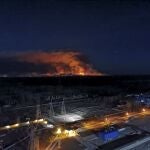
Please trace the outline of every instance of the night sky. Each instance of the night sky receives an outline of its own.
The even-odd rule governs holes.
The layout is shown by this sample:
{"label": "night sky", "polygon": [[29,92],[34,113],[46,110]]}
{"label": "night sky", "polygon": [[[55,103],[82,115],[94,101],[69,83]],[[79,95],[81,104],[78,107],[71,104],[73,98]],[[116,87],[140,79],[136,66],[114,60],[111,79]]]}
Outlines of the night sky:
{"label": "night sky", "polygon": [[116,0],[109,1],[107,0],[73,0],[75,1],[67,0],[34,0],[0,0],[0,48],[1,54],[8,54],[10,55],[22,52],[35,51],[53,51],[57,49],[71,49],[79,51],[88,57],[95,68],[108,74],[150,74],[150,2],[145,0],[138,1]]}

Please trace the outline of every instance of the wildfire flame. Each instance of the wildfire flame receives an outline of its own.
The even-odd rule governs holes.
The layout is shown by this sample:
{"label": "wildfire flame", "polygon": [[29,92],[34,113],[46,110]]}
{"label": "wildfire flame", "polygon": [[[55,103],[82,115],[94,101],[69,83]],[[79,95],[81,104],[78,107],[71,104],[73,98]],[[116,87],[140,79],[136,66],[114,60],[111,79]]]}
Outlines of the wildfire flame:
{"label": "wildfire flame", "polygon": [[82,54],[78,52],[72,51],[59,51],[57,52],[40,52],[34,53],[36,52],[25,53],[18,56],[18,60],[21,61],[30,63],[35,64],[41,64],[49,66],[48,70],[47,71],[44,75],[48,76],[59,75],[82,75],[80,76],[89,75],[103,75],[91,67],[91,65],[90,65]]}
{"label": "wildfire flame", "polygon": [[32,52],[18,53],[14,55],[10,55],[6,54],[4,55],[0,55],[0,68],[2,68],[0,71],[0,76],[6,76],[4,77],[11,76],[23,76],[21,77],[28,76],[32,77],[35,76],[58,76],[62,75],[66,76],[73,75],[87,76],[104,75],[93,68],[88,61],[86,57],[83,56],[80,52],[74,51],[68,51],[60,50],[62,51],[52,52],[46,52],[40,51],[42,52],[36,52],[34,51]]}

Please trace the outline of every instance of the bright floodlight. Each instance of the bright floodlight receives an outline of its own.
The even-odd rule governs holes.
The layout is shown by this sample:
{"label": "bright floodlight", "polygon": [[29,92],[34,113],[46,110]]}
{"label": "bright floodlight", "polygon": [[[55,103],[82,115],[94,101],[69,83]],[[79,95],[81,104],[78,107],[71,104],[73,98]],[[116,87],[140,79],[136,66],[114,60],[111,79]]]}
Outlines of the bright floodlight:
{"label": "bright floodlight", "polygon": [[83,119],[83,117],[79,115],[71,113],[68,114],[55,116],[54,118],[59,121],[62,122],[73,122],[78,121]]}
{"label": "bright floodlight", "polygon": [[71,130],[68,132],[68,136],[71,137],[72,137],[76,136],[76,132],[72,130]]}
{"label": "bright floodlight", "polygon": [[56,132],[56,134],[61,134],[61,129],[59,127]]}
{"label": "bright floodlight", "polygon": [[46,127],[49,128],[54,128],[54,125],[50,124],[47,124]]}

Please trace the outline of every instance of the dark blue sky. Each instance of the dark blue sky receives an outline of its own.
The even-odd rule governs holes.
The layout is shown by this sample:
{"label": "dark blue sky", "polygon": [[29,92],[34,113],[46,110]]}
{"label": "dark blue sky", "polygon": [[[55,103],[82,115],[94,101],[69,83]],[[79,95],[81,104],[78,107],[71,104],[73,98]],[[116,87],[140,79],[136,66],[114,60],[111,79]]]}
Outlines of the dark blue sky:
{"label": "dark blue sky", "polygon": [[87,56],[98,70],[111,74],[150,74],[150,63],[149,59],[150,55],[150,2],[145,0],[141,1],[114,0],[110,1],[106,0],[64,0],[29,0],[0,0],[0,52],[11,53],[42,50],[45,51],[52,51],[55,49],[64,49],[69,48],[78,50]]}

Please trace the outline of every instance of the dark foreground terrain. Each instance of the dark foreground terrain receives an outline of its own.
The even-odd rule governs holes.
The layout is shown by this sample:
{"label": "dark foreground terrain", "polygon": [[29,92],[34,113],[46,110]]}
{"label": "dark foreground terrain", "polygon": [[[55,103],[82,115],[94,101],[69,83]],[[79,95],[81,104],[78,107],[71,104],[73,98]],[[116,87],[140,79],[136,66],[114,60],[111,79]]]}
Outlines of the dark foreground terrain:
{"label": "dark foreground terrain", "polygon": [[84,87],[88,86],[95,87],[103,87],[118,88],[123,92],[144,92],[148,90],[150,86],[150,75],[141,76],[65,76],[45,77],[20,77],[4,78],[0,78],[0,88],[3,86],[13,85],[16,86],[20,85],[25,86],[52,86],[71,87],[79,87],[83,86]]}
{"label": "dark foreground terrain", "polygon": [[82,101],[82,99],[89,101],[85,98],[90,98],[99,97],[101,102],[106,99],[108,101],[119,99],[121,99],[125,96],[131,94],[149,93],[150,85],[150,76],[145,76],[73,76],[39,77],[28,77],[24,78],[20,77],[16,78],[0,78],[0,102],[1,106],[9,105],[13,106],[20,105],[18,106],[36,104],[38,100],[42,103],[50,102],[50,99],[53,99],[53,102],[62,101],[63,97],[67,101],[71,101],[76,99]]}

